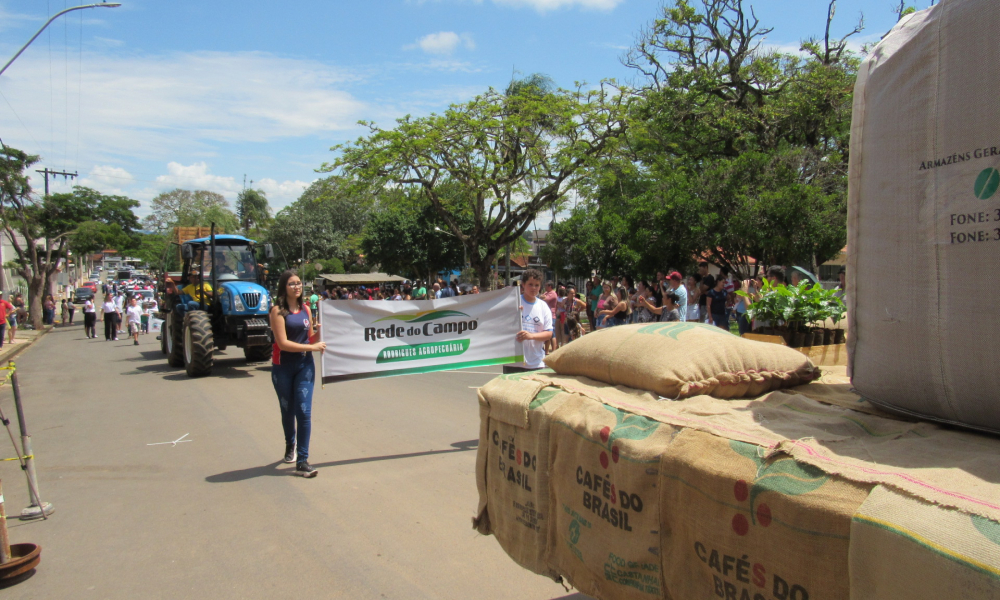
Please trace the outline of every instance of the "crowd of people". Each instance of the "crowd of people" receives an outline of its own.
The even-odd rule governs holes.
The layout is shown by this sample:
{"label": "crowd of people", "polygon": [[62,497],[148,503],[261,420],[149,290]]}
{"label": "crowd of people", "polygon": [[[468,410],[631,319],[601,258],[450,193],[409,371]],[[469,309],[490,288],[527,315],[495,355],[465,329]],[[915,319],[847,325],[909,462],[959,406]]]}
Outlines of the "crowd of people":
{"label": "crowd of people", "polygon": [[[100,308],[103,320],[105,341],[118,341],[119,335],[126,332],[133,340],[133,345],[139,345],[139,335],[149,333],[149,322],[159,310],[157,301],[150,284],[121,285],[114,283],[102,286],[104,298]],[[97,307],[93,299],[87,299],[83,305],[85,334],[89,338],[96,338]],[[123,324],[127,329],[123,329]]]}

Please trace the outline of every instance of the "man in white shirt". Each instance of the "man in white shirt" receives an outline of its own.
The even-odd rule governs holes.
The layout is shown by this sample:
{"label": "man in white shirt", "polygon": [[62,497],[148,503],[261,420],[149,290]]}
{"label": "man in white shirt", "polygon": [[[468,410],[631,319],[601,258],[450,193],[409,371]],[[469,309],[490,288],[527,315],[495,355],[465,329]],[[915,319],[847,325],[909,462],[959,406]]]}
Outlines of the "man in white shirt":
{"label": "man in white shirt", "polygon": [[136,297],[133,296],[129,301],[129,305],[126,311],[129,333],[133,337],[134,345],[139,345],[138,339],[140,331],[140,327],[142,314],[142,308],[138,306]]}
{"label": "man in white shirt", "polygon": [[545,356],[544,346],[546,341],[552,338],[554,330],[551,310],[547,304],[537,297],[542,285],[542,276],[540,272],[534,269],[527,269],[521,277],[522,294],[520,298],[521,310],[521,329],[516,335],[516,340],[522,343],[523,354],[525,365],[530,369],[539,369],[543,367],[543,360]]}
{"label": "man in white shirt", "polygon": [[681,282],[683,278],[679,272],[675,271],[670,273],[666,281],[668,285],[666,286],[664,291],[671,291],[678,295],[678,299],[677,306],[680,318],[680,321],[687,321],[687,314],[688,292]]}

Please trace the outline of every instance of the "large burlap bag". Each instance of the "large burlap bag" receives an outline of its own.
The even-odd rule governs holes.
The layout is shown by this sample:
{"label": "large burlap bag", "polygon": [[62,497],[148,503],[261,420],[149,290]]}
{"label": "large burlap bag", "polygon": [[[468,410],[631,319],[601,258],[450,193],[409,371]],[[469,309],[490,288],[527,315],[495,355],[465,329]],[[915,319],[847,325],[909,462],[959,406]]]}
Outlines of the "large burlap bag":
{"label": "large burlap bag", "polygon": [[480,496],[479,509],[473,525],[483,535],[494,535],[506,553],[516,562],[531,571],[558,579],[558,575],[547,567],[544,559],[550,519],[549,460],[549,419],[553,411],[572,395],[525,378],[528,373],[500,375],[479,390],[481,425],[477,459],[477,484]]}
{"label": "large burlap bag", "polygon": [[664,579],[667,591],[676,599],[713,598],[803,600],[843,600],[849,598],[848,558],[851,518],[866,497],[871,486],[852,483],[786,457],[764,460],[765,448],[686,429],[678,434],[661,461],[660,513]]}
{"label": "large burlap bag", "polygon": [[676,429],[651,419],[629,413],[582,396],[575,395],[552,414],[550,446],[552,505],[553,520],[550,524],[547,563],[583,593],[604,600],[669,597],[663,587],[659,553],[659,457],[668,447]]}
{"label": "large burlap bag", "polygon": [[877,598],[881,600],[911,600],[915,598],[960,598],[964,600],[987,600],[1000,598],[1000,523],[986,518],[940,507],[879,486],[875,488],[854,516],[851,531],[850,568],[851,598]]}
{"label": "large burlap bag", "polygon": [[860,68],[855,91],[850,151],[847,284],[850,366],[854,387],[869,401],[920,416],[1000,431],[1000,371],[993,363],[1000,354],[1000,320],[996,319],[995,279],[1000,267],[1000,108],[995,84],[1000,78],[1000,44],[994,43],[1000,20],[996,0],[944,0],[901,21],[874,49]]}
{"label": "large burlap bag", "polygon": [[706,395],[724,399],[757,396],[771,390],[808,383],[820,375],[820,371],[802,353],[781,345],[748,340],[733,335],[717,327],[703,324],[680,322],[620,326],[597,331],[562,347],[545,359],[546,365],[560,374],[585,376],[606,383],[653,391],[666,398],[683,398],[699,395]]}

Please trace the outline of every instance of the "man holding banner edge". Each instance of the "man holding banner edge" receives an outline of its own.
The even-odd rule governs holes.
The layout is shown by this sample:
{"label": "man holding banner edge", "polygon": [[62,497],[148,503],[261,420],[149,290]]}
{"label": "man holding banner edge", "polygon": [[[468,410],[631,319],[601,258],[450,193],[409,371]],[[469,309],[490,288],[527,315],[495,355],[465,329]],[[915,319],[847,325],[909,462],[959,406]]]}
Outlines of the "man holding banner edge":
{"label": "man holding banner edge", "polygon": [[542,276],[540,272],[534,269],[528,269],[523,273],[521,281],[521,330],[516,333],[516,340],[522,343],[524,362],[528,369],[542,369],[545,355],[545,342],[551,339],[554,331],[552,317],[552,311],[546,303],[538,298],[542,283]]}

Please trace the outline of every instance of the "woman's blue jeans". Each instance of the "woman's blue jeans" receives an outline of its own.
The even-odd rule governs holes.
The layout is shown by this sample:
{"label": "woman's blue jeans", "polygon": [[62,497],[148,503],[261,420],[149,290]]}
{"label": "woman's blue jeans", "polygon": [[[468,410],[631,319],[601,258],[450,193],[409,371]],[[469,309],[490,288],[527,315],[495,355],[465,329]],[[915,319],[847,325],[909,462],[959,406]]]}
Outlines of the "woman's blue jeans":
{"label": "woman's blue jeans", "polygon": [[314,360],[311,353],[306,352],[299,356],[282,353],[281,364],[272,365],[272,382],[278,398],[286,445],[297,444],[297,462],[307,461],[311,427],[311,411],[315,374]]}

